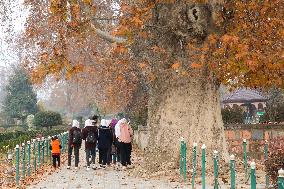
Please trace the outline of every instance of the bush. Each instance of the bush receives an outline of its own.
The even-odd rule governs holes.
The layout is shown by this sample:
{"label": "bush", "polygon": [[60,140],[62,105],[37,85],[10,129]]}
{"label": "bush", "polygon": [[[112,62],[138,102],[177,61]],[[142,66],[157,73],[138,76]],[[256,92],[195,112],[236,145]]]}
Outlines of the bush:
{"label": "bush", "polygon": [[268,159],[265,163],[265,168],[266,172],[269,176],[271,180],[274,187],[275,188],[277,188],[277,184],[278,170],[282,169],[280,168],[284,169],[284,138],[276,138],[271,141],[270,140],[269,150]]}
{"label": "bush", "polygon": [[3,154],[7,153],[8,148],[9,149],[13,149],[14,148],[16,144],[20,144],[26,141],[30,140],[39,136],[44,136],[46,137],[61,133],[67,130],[65,129],[67,128],[62,128],[60,129],[54,129],[47,131],[40,130],[36,131],[26,131],[28,132],[18,131],[14,132],[0,133],[0,155],[1,153]]}
{"label": "bush", "polygon": [[243,115],[241,107],[235,106],[237,107],[229,108],[231,107],[227,107],[221,110],[223,122],[226,124],[230,124],[243,123]]}
{"label": "bush", "polygon": [[60,114],[56,112],[48,111],[45,111],[41,112],[37,112],[39,113],[35,114],[34,121],[34,125],[37,127],[50,127],[63,124],[62,123],[62,119]]}

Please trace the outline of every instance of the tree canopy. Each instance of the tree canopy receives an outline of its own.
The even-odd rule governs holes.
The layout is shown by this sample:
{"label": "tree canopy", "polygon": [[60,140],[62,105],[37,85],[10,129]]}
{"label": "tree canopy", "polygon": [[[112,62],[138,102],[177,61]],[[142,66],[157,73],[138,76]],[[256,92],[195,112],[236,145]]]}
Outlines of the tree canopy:
{"label": "tree canopy", "polygon": [[10,76],[7,87],[6,88],[7,93],[6,97],[4,101],[4,108],[3,108],[6,115],[11,118],[18,118],[22,119],[26,117],[27,115],[31,114],[35,114],[37,111],[37,97],[33,89],[29,76],[24,69],[20,67],[21,68],[16,68],[14,73]]}
{"label": "tree canopy", "polygon": [[[271,2],[267,0],[259,1],[190,1],[170,1],[166,0],[154,1],[143,0],[135,1],[120,1],[120,5],[115,1],[96,2],[90,1],[64,0],[36,1],[31,0],[24,2],[31,8],[27,23],[25,35],[27,54],[26,64],[31,69],[34,82],[42,82],[48,75],[53,74],[59,79],[63,76],[68,79],[82,71],[98,73],[111,80],[124,81],[140,78],[141,73],[151,81],[167,72],[177,72],[182,75],[188,75],[193,73],[192,69],[199,69],[205,66],[209,68],[218,82],[237,86],[262,87],[276,86],[283,87],[283,70],[284,65],[283,45],[284,35],[283,10],[284,2],[279,0]],[[108,44],[101,40],[115,42],[115,46]],[[191,57],[184,61],[178,58],[182,57]],[[179,56],[173,54],[182,51]],[[104,32],[101,28],[110,32]]]}

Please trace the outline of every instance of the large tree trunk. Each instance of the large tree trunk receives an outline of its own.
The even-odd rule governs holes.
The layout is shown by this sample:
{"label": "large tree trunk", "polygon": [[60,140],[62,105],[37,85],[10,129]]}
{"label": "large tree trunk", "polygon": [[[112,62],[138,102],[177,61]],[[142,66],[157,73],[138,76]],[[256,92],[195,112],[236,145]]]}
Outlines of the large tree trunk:
{"label": "large tree trunk", "polygon": [[[146,162],[148,170],[155,171],[178,167],[180,144],[180,137],[184,137],[189,150],[191,149],[194,142],[198,143],[198,151],[201,152],[201,145],[206,144],[207,154],[211,156],[207,160],[210,165],[214,149],[220,152],[221,158],[228,159],[227,145],[225,140],[224,129],[221,116],[219,94],[218,89],[212,80],[206,79],[199,79],[191,77],[193,78],[180,79],[176,82],[164,82],[159,85],[158,90],[153,90],[151,96],[149,110],[148,125],[150,128],[149,148],[146,154]],[[190,150],[187,154],[191,154]]]}

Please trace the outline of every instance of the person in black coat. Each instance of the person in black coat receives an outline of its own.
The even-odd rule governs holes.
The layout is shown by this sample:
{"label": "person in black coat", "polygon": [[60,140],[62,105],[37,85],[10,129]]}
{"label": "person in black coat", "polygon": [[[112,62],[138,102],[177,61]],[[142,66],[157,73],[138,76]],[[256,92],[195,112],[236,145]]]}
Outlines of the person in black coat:
{"label": "person in black coat", "polygon": [[101,122],[101,126],[99,127],[98,136],[98,140],[99,158],[99,163],[101,167],[105,167],[105,166],[108,162],[108,158],[107,154],[109,150],[111,147],[113,140],[113,136],[110,128],[108,127],[107,122],[105,119],[102,119]]}
{"label": "person in black coat", "polygon": [[68,164],[67,169],[70,169],[71,165],[71,159],[73,150],[74,150],[75,162],[75,169],[79,168],[78,167],[79,161],[79,150],[81,147],[82,141],[81,134],[81,130],[79,126],[79,122],[77,120],[73,120],[72,126],[69,131],[68,144]]}

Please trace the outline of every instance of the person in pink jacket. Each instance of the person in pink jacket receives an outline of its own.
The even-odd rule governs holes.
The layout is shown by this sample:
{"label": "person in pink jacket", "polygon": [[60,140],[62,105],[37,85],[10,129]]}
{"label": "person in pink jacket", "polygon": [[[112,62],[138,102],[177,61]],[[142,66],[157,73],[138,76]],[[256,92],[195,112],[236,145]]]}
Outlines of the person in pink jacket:
{"label": "person in pink jacket", "polygon": [[121,121],[120,119],[120,134],[118,138],[119,138],[120,145],[121,163],[123,167],[124,170],[126,167],[131,165],[131,156],[132,146],[131,142],[132,142],[133,131],[132,129],[127,122],[127,121],[124,117]]}

